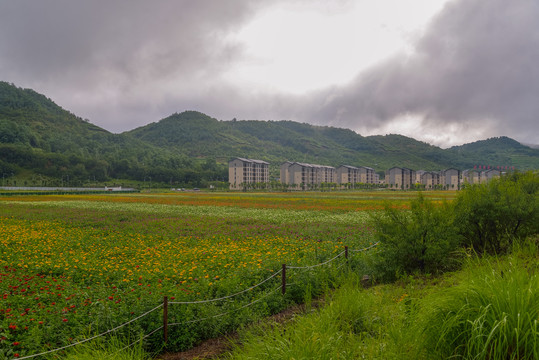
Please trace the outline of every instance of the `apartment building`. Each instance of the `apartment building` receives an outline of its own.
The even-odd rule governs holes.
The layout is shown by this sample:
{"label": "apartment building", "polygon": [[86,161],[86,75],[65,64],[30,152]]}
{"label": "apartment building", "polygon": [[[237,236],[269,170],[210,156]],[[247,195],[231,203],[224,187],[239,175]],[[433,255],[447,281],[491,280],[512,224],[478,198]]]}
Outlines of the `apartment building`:
{"label": "apartment building", "polygon": [[415,183],[418,184],[422,184],[423,182],[422,183],[423,175],[428,171],[422,170],[417,170],[415,174],[416,174],[415,179]]}
{"label": "apartment building", "polygon": [[455,168],[450,168],[440,172],[441,183],[444,187],[445,188],[451,190],[456,190],[460,189],[461,181],[461,171]]}
{"label": "apartment building", "polygon": [[478,184],[482,181],[480,181],[481,177],[481,172],[477,170],[464,170],[462,173],[462,181],[471,184]]}
{"label": "apartment building", "polygon": [[230,189],[238,190],[243,189],[252,184],[265,183],[269,183],[269,163],[261,160],[248,159],[242,158],[235,158],[229,162],[229,177]]}
{"label": "apartment building", "polygon": [[281,163],[280,172],[280,180],[281,184],[288,184],[290,183],[289,178],[289,168],[293,163],[294,162],[287,161],[282,164]]}
{"label": "apartment building", "polygon": [[393,167],[387,171],[386,176],[386,184],[391,188],[404,189],[408,189],[412,187],[415,183],[415,178],[416,176],[415,171],[407,168]]}
{"label": "apartment building", "polygon": [[353,184],[360,183],[360,172],[358,168],[352,166],[346,165],[342,165],[336,169],[336,175],[337,177],[336,182],[339,184]]}
{"label": "apartment building", "polygon": [[482,171],[480,174],[480,181],[481,183],[485,183],[495,177],[500,177],[502,173],[500,170],[494,169],[490,169],[488,170]]}
{"label": "apartment building", "polygon": [[438,172],[427,171],[423,171],[420,183],[425,186],[425,189],[435,189],[441,184],[440,173]]}
{"label": "apartment building", "polygon": [[375,170],[372,168],[364,166],[360,166],[359,168],[360,172],[360,183],[366,183],[371,184],[375,183]]}
{"label": "apartment building", "polygon": [[280,175],[281,183],[292,185],[298,188],[304,189],[318,186],[323,183],[333,183],[337,182],[337,175],[335,167],[320,165],[295,162],[286,162],[281,165],[281,171]]}
{"label": "apartment building", "polygon": [[363,166],[357,167],[346,165],[342,165],[336,169],[336,182],[341,185],[346,184],[368,183],[371,184],[375,183],[375,172],[373,168]]}

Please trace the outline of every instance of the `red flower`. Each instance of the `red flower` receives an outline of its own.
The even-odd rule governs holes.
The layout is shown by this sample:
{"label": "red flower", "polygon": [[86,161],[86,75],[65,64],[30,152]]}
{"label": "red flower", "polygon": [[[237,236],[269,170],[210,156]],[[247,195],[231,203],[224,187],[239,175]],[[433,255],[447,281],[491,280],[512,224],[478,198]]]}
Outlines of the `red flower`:
{"label": "red flower", "polygon": [[16,353],[15,352],[13,356],[16,358],[17,358],[21,355],[17,353]]}
{"label": "red flower", "polygon": [[69,320],[67,318],[63,318],[62,320],[63,322],[67,322]]}
{"label": "red flower", "polygon": [[17,342],[13,342],[13,344],[12,342],[13,346],[17,346],[21,343]]}

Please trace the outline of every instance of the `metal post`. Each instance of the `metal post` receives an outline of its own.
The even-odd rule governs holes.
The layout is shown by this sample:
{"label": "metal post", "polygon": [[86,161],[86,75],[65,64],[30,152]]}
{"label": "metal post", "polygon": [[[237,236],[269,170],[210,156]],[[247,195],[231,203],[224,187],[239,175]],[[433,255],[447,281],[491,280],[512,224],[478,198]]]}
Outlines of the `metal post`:
{"label": "metal post", "polygon": [[282,294],[284,295],[286,291],[286,264],[282,264]]}
{"label": "metal post", "polygon": [[164,296],[163,307],[163,327],[164,343],[166,344],[168,340],[168,297],[166,296]]}

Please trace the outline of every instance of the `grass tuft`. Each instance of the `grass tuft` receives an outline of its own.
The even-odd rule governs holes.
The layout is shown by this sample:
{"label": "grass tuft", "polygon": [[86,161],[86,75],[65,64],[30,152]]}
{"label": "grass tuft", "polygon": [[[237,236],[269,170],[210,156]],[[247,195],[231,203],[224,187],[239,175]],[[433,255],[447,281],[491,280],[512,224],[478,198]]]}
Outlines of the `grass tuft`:
{"label": "grass tuft", "polygon": [[518,256],[511,256],[503,262],[496,260],[484,261],[485,265],[469,270],[467,279],[459,285],[428,299],[422,324],[423,328],[422,332],[425,351],[443,358],[486,359],[539,359],[539,276],[529,270]]}

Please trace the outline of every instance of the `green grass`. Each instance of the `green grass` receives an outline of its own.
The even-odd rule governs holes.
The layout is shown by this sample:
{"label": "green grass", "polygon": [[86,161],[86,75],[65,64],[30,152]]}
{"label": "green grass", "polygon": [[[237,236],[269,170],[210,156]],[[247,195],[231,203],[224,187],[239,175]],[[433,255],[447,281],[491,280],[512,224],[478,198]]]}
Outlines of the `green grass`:
{"label": "green grass", "polygon": [[484,359],[539,359],[539,280],[537,256],[534,263],[528,263],[535,258],[522,258],[522,252],[504,259],[487,259],[479,266],[467,270],[467,278],[460,284],[432,297],[422,320],[422,329],[425,349],[441,358]]}
{"label": "green grass", "polygon": [[227,358],[232,359],[444,359],[539,359],[539,252],[535,244],[502,258],[470,259],[462,270],[438,277],[407,277],[393,284],[379,285],[366,290],[360,287],[358,274],[347,274],[348,281],[337,290],[326,295],[326,305],[317,311],[311,311],[285,324],[268,323],[243,332],[239,344]]}
{"label": "green grass", "polygon": [[151,355],[144,351],[143,345],[142,341],[135,342],[136,340],[129,342],[120,339],[116,337],[106,339],[106,341],[100,340],[92,342],[76,347],[68,351],[62,358],[66,360],[93,360],[97,359],[120,360],[146,360],[151,358]]}

